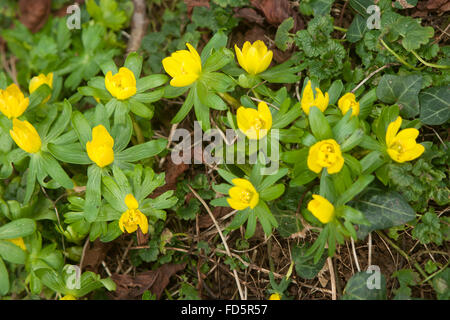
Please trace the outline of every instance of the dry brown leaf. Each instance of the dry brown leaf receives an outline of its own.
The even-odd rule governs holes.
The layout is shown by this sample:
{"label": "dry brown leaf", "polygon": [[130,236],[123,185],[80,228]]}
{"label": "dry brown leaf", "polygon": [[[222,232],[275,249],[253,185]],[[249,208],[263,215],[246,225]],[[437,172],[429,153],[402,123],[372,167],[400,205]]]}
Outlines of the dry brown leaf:
{"label": "dry brown leaf", "polygon": [[25,25],[28,29],[34,33],[40,30],[45,24],[49,16],[51,9],[51,0],[19,0],[19,19],[21,23]]}
{"label": "dry brown leaf", "polygon": [[288,0],[251,0],[251,4],[256,8],[263,12],[268,22],[275,25],[281,24],[284,20],[292,16],[292,9]]}
{"label": "dry brown leaf", "polygon": [[130,275],[113,274],[111,277],[116,284],[117,288],[115,292],[111,293],[112,297],[117,300],[131,300],[139,298],[145,291],[150,290],[159,300],[163,292],[169,283],[171,277],[176,273],[184,269],[187,264],[165,264],[155,270],[151,270],[139,273],[134,277]]}
{"label": "dry brown leaf", "polygon": [[90,271],[97,273],[98,272],[98,268],[101,263],[106,257],[109,250],[112,246],[112,242],[108,243],[101,242],[98,238],[93,244],[89,243],[88,247],[86,249],[83,260],[83,264],[81,267],[83,270]]}

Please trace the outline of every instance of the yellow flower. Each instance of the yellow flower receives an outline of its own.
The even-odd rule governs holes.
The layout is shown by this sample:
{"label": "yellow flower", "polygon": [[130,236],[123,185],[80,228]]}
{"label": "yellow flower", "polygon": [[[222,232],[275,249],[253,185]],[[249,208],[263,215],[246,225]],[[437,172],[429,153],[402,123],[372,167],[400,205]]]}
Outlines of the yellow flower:
{"label": "yellow flower", "polygon": [[251,182],[245,179],[236,178],[231,181],[235,186],[231,187],[229,191],[230,198],[227,198],[227,201],[231,208],[238,210],[243,210],[249,207],[252,209],[258,204],[259,200],[259,194],[251,183]]}
{"label": "yellow flower", "polygon": [[6,240],[18,246],[23,250],[25,251],[27,250],[24,242],[22,237],[17,238],[11,239]]}
{"label": "yellow flower", "polygon": [[[52,89],[53,87],[53,73],[46,74],[48,75],[40,74],[32,78],[29,84],[29,90],[30,94],[40,87],[41,85],[46,84]],[[48,96],[48,97],[44,99],[42,103],[45,103],[50,99],[51,95]]]}
{"label": "yellow flower", "polygon": [[401,125],[402,121],[401,117],[398,117],[397,119],[389,124],[386,134],[386,139],[387,151],[390,157],[395,161],[401,163],[413,160],[419,157],[425,150],[424,146],[417,144],[415,140],[419,134],[418,130],[414,128],[410,128],[404,129],[399,132],[398,131]]}
{"label": "yellow flower", "polygon": [[301,107],[306,114],[309,115],[309,110],[312,106],[316,106],[318,108],[323,112],[325,111],[329,103],[329,96],[327,91],[324,95],[320,89],[321,88],[315,88],[316,92],[316,96],[314,99],[314,95],[311,84],[311,83],[310,79],[304,89],[301,99]]}
{"label": "yellow flower", "polygon": [[269,298],[269,300],[281,300],[281,295],[279,293],[276,293],[272,294]]}
{"label": "yellow flower", "polygon": [[102,168],[110,164],[114,161],[114,152],[113,150],[114,140],[103,125],[98,125],[92,129],[92,140],[86,143],[86,148],[89,158],[94,162],[100,167]]}
{"label": "yellow flower", "polygon": [[352,116],[356,116],[359,115],[360,107],[359,102],[356,101],[356,98],[354,94],[350,92],[348,92],[340,98],[338,102],[338,106],[340,109],[343,115],[345,115],[351,107],[352,109]]}
{"label": "yellow flower", "polygon": [[239,128],[248,138],[253,140],[262,138],[266,136],[272,125],[272,116],[270,110],[265,102],[260,102],[258,105],[258,110],[251,108],[245,108],[241,106],[237,111],[237,123]]}
{"label": "yellow flower", "polygon": [[255,75],[260,73],[266,70],[269,66],[272,60],[273,52],[267,48],[263,41],[257,40],[252,44],[248,41],[245,42],[243,46],[242,51],[235,45],[235,50],[238,62],[242,68],[250,74]]}
{"label": "yellow flower", "polygon": [[136,87],[136,80],[133,72],[129,69],[125,67],[121,67],[118,72],[113,76],[111,71],[108,71],[105,77],[105,86],[106,88],[112,96],[120,100],[124,100],[127,99],[135,94],[137,90]]}
{"label": "yellow flower", "polygon": [[201,59],[198,53],[194,47],[190,43],[185,43],[189,50],[180,50],[172,53],[170,57],[165,57],[162,61],[163,66],[166,72],[173,78],[170,82],[171,85],[175,87],[182,87],[187,86],[193,83],[198,79],[200,75],[202,70]]}
{"label": "yellow flower", "polygon": [[29,98],[25,98],[19,87],[13,83],[4,90],[0,89],[0,110],[4,115],[10,119],[12,118],[16,118],[22,115],[28,106],[29,104]]}
{"label": "yellow flower", "polygon": [[35,128],[27,121],[22,121],[15,118],[13,120],[13,129],[9,131],[12,138],[21,149],[29,153],[37,153],[41,148],[41,139]]}
{"label": "yellow flower", "polygon": [[307,208],[319,221],[325,224],[329,222],[333,219],[334,215],[334,206],[325,198],[319,195],[315,194],[312,195],[313,199],[308,202]]}
{"label": "yellow flower", "polygon": [[319,173],[323,167],[326,167],[329,174],[333,174],[339,172],[342,168],[344,163],[344,159],[341,152],[340,147],[334,139],[326,139],[318,142],[311,146],[309,150],[307,162],[308,168],[315,173]]}
{"label": "yellow flower", "polygon": [[128,209],[128,210],[123,213],[119,221],[119,226],[122,231],[126,230],[129,233],[136,231],[139,225],[140,230],[145,234],[147,233],[149,228],[148,221],[147,217],[138,209],[139,205],[137,201],[132,194],[128,194],[125,198],[125,203]]}
{"label": "yellow flower", "polygon": [[70,295],[66,295],[60,298],[59,300],[77,300],[74,296],[69,294]]}

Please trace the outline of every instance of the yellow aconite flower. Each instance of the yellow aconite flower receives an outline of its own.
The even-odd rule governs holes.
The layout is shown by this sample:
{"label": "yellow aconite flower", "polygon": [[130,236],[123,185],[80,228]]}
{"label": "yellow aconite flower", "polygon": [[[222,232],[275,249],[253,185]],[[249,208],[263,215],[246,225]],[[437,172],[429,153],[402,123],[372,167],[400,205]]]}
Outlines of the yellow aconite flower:
{"label": "yellow aconite flower", "polygon": [[415,140],[419,134],[418,130],[414,128],[410,128],[404,129],[399,132],[398,131],[401,125],[402,121],[401,117],[398,117],[397,119],[389,124],[386,134],[386,139],[387,151],[390,157],[395,161],[401,163],[413,160],[419,157],[425,150],[424,146],[417,144]]}
{"label": "yellow aconite flower", "polygon": [[125,198],[125,203],[128,209],[128,210],[123,213],[119,221],[119,226],[123,233],[125,229],[129,234],[137,230],[138,226],[145,235],[148,231],[149,226],[147,217],[138,209],[139,205],[137,201],[132,194],[128,194]]}
{"label": "yellow aconite flower", "polygon": [[351,107],[352,109],[352,116],[356,116],[359,115],[360,107],[359,102],[356,101],[356,98],[354,94],[350,92],[348,92],[340,98],[338,102],[338,106],[340,109],[343,115],[345,115]]}
{"label": "yellow aconite flower", "polygon": [[41,148],[41,139],[35,128],[27,121],[22,121],[15,118],[13,120],[13,128],[10,132],[11,137],[20,148],[25,151],[29,153],[37,153]]}
{"label": "yellow aconite flower", "polygon": [[166,72],[173,78],[170,82],[171,85],[175,87],[182,87],[190,85],[198,79],[200,75],[202,70],[201,59],[198,53],[194,47],[190,43],[185,43],[189,50],[180,50],[172,53],[170,57],[165,57],[162,61],[163,66]]}
{"label": "yellow aconite flower", "polygon": [[318,108],[323,112],[325,111],[329,103],[329,96],[327,91],[324,95],[320,89],[321,88],[315,88],[316,92],[316,96],[314,99],[314,95],[311,84],[311,83],[310,79],[304,89],[301,99],[301,107],[306,114],[309,115],[309,110],[312,106],[316,106]]}
{"label": "yellow aconite flower", "polygon": [[235,50],[238,62],[242,68],[250,74],[255,75],[260,73],[266,70],[269,66],[272,60],[273,52],[267,48],[263,41],[257,40],[252,44],[248,41],[245,42],[243,46],[242,51],[235,44]]}
{"label": "yellow aconite flower", "polygon": [[114,152],[113,150],[114,140],[103,125],[98,125],[92,129],[92,140],[86,143],[86,148],[89,158],[94,162],[100,167],[102,168],[110,164],[114,161]]}
{"label": "yellow aconite flower", "polygon": [[232,184],[236,185],[229,189],[229,195],[231,197],[226,199],[231,208],[238,210],[243,210],[249,207],[252,209],[258,204],[259,200],[259,194],[251,183],[251,182],[245,179],[237,178],[232,180]]}
{"label": "yellow aconite flower", "polygon": [[14,83],[10,85],[4,90],[0,89],[0,110],[4,115],[10,119],[12,118],[16,118],[22,115],[25,111],[29,104],[29,98],[25,98],[19,87]]}
{"label": "yellow aconite flower", "polygon": [[66,295],[60,298],[59,300],[77,300],[74,296],[69,294],[70,295]]}
{"label": "yellow aconite flower", "polygon": [[308,168],[315,173],[319,173],[322,169],[322,168],[326,167],[329,174],[333,174],[339,172],[342,168],[344,163],[344,159],[341,152],[340,147],[334,139],[326,139],[318,142],[311,146],[309,150],[307,162]]}
{"label": "yellow aconite flower", "polygon": [[6,240],[18,246],[23,250],[25,251],[27,250],[24,242],[22,237],[17,238],[11,239]]}
{"label": "yellow aconite flower", "polygon": [[[53,73],[50,73],[46,75],[42,74],[38,74],[40,75],[33,77],[30,81],[29,86],[29,90],[30,94],[40,87],[41,85],[46,84],[51,88],[53,88]],[[51,95],[49,95],[45,100],[44,98],[43,103],[47,102],[50,99]]]}
{"label": "yellow aconite flower", "polygon": [[319,195],[315,194],[312,195],[313,199],[308,202],[307,208],[319,221],[325,224],[329,222],[333,219],[334,215],[334,206],[325,198]]}
{"label": "yellow aconite flower", "polygon": [[112,96],[120,100],[124,100],[127,99],[135,94],[137,90],[136,87],[136,80],[133,72],[129,69],[125,67],[121,67],[117,73],[113,76],[111,71],[108,71],[105,77],[105,86],[106,88]]}
{"label": "yellow aconite flower", "polygon": [[248,138],[253,140],[262,138],[266,136],[272,125],[272,116],[270,110],[265,102],[260,102],[258,105],[258,110],[251,108],[245,108],[241,106],[237,111],[237,123],[239,128]]}
{"label": "yellow aconite flower", "polygon": [[269,298],[269,300],[281,300],[281,295],[279,293],[276,293],[272,294]]}

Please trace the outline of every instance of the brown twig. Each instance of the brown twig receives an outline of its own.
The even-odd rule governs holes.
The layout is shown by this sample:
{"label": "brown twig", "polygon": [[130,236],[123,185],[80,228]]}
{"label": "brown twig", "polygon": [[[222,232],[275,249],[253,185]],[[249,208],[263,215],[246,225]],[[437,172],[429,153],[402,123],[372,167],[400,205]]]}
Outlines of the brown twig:
{"label": "brown twig", "polygon": [[[209,207],[206,203],[190,185],[187,186],[194,195],[202,204],[210,216],[211,219],[216,227],[221,238],[223,244],[226,250],[227,255],[231,258],[232,258],[232,253],[231,253],[226,240],[224,236],[218,223]],[[243,293],[239,278],[238,277],[237,272],[234,268],[233,271],[237,286],[241,300],[244,300],[245,297]]]}
{"label": "brown twig", "polygon": [[146,15],[146,5],[145,0],[133,0],[134,8],[131,25],[131,31],[130,36],[127,47],[127,54],[136,51],[140,48],[142,40],[146,32],[147,26],[149,22]]}

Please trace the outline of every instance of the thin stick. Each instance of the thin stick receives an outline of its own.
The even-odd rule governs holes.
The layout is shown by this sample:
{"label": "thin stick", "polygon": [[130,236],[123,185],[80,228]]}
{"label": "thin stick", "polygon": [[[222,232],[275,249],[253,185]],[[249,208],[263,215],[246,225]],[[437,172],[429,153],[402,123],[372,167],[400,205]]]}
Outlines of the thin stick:
{"label": "thin stick", "polygon": [[368,267],[372,265],[372,240],[371,231],[368,236]]}
{"label": "thin stick", "polygon": [[[229,248],[226,240],[222,232],[218,223],[209,207],[206,203],[190,185],[187,186],[194,195],[202,204],[205,208],[210,216],[210,217],[217,229],[226,250],[227,255],[232,259],[232,255]],[[238,277],[237,272],[234,268],[233,271],[237,286],[241,300],[245,300],[245,297],[241,287],[240,281]]]}
{"label": "thin stick", "polygon": [[332,300],[337,300],[336,287],[336,281],[333,264],[330,256],[327,258],[328,268],[330,272],[332,295]]}
{"label": "thin stick", "polygon": [[373,76],[377,73],[385,69],[386,68],[396,65],[400,65],[397,63],[389,63],[379,68],[371,73],[364,79],[352,90],[351,91],[352,93],[356,92],[359,88]]}
{"label": "thin stick", "polygon": [[350,238],[351,240],[352,250],[355,261],[355,262],[358,272],[362,272],[361,271],[358,259],[356,253],[356,251],[354,241],[352,237]]}

